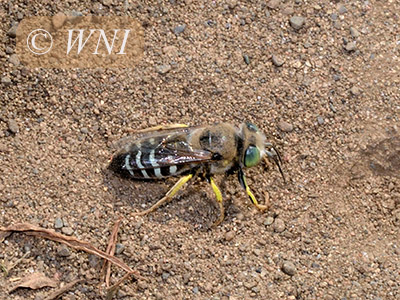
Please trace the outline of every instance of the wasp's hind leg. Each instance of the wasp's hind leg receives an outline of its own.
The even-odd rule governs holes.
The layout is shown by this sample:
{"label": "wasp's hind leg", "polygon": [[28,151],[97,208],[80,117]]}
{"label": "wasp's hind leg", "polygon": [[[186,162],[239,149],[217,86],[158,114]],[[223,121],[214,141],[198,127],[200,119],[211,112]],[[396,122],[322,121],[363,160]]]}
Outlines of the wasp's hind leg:
{"label": "wasp's hind leg", "polygon": [[241,185],[245,190],[247,194],[252,202],[259,210],[263,211],[268,209],[269,207],[270,206],[266,205],[259,204],[255,197],[251,191],[246,181],[246,179],[242,169],[239,169],[238,174],[238,178]]}
{"label": "wasp's hind leg", "polygon": [[225,212],[223,204],[223,200],[221,191],[215,183],[212,177],[209,177],[208,180],[211,185],[211,186],[216,197],[216,199],[219,205],[220,211],[220,215],[218,219],[213,223],[213,226],[217,226],[222,223],[223,219],[224,221]]}
{"label": "wasp's hind leg", "polygon": [[185,128],[189,126],[185,124],[170,124],[168,125],[160,125],[148,128],[136,130],[130,130],[131,133],[143,133],[155,131],[168,130],[174,129]]}
{"label": "wasp's hind leg", "polygon": [[167,192],[165,196],[152,206],[148,209],[140,212],[134,213],[133,212],[132,216],[141,216],[145,215],[154,211],[158,208],[165,203],[169,202],[178,191],[193,177],[193,174],[189,174],[179,179],[179,181]]}

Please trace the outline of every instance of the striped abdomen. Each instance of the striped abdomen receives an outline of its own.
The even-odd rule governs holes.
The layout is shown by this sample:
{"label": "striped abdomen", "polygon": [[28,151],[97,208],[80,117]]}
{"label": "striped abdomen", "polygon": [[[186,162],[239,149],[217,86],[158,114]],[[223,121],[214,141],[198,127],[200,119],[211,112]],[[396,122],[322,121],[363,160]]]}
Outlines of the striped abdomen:
{"label": "striped abdomen", "polygon": [[129,145],[124,149],[115,155],[110,164],[110,169],[124,177],[128,177],[136,179],[159,179],[167,177],[174,176],[190,171],[192,168],[191,164],[176,163],[177,156],[175,151],[161,146],[163,139],[161,138],[151,138],[139,140]]}

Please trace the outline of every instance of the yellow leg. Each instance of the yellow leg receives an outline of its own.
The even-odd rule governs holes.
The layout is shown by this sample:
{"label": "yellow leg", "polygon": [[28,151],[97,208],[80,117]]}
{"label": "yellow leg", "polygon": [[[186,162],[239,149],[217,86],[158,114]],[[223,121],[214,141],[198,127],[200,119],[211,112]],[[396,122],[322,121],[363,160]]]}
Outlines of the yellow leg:
{"label": "yellow leg", "polygon": [[140,212],[134,213],[133,212],[132,216],[142,216],[152,212],[165,203],[171,200],[174,195],[182,188],[184,184],[188,182],[193,176],[193,174],[189,174],[179,179],[179,181],[168,191],[166,195],[151,207],[148,209]]}
{"label": "yellow leg", "polygon": [[241,183],[245,189],[246,192],[252,202],[259,210],[263,211],[268,209],[268,207],[267,205],[263,205],[259,204],[255,197],[251,191],[246,181],[246,179],[243,173],[241,173]]}
{"label": "yellow leg", "polygon": [[214,192],[217,201],[219,205],[220,211],[220,215],[218,219],[214,222],[213,226],[218,226],[224,219],[224,211],[223,200],[221,192],[217,185],[215,183],[213,179],[213,178],[210,177],[210,183]]}
{"label": "yellow leg", "polygon": [[155,131],[168,130],[172,129],[185,128],[189,126],[185,124],[170,124],[168,125],[160,125],[148,128],[136,130],[130,130],[130,132],[135,133],[142,133]]}

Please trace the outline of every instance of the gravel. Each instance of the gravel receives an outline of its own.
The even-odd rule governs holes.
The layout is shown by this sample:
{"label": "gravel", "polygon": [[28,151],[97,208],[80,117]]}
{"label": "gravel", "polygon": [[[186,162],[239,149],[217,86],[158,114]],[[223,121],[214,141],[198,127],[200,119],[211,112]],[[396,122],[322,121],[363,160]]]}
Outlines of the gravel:
{"label": "gravel", "polygon": [[[396,12],[400,11],[400,1],[381,1],[373,4],[361,1],[277,1],[273,10],[269,1],[167,1],[162,3],[111,1],[94,6],[90,1],[47,2],[14,0],[1,3],[3,42],[0,46],[1,74],[0,105],[0,200],[2,225],[28,223],[63,232],[105,250],[116,220],[122,217],[117,239],[124,249],[117,257],[145,278],[123,281],[117,298],[138,299],[396,299],[399,288],[398,272],[400,268],[399,233],[400,212],[398,203],[400,188],[398,143],[400,134],[398,105],[399,65],[396,61]],[[114,145],[130,139],[131,131],[161,124],[181,123],[195,125],[228,122],[239,126],[245,119],[255,123],[280,153],[286,184],[272,160],[244,170],[250,189],[260,202],[269,194],[269,209],[265,213],[256,209],[238,182],[237,175],[213,177],[223,193],[226,218],[217,228],[210,227],[220,214],[211,186],[199,178],[192,180],[167,204],[146,216],[131,216],[162,198],[178,179],[139,181],[123,179],[106,170],[109,160],[119,147]],[[130,15],[142,24],[146,43],[144,55],[138,64],[117,69],[31,69],[22,62],[17,66],[9,62],[10,55],[17,54],[16,40],[7,34],[13,24],[24,16],[53,15],[60,12],[77,11],[85,15],[98,14],[104,15]],[[103,259],[68,247],[70,256],[59,256],[60,243],[20,234],[9,235],[0,245],[1,264],[14,265],[11,276],[0,276],[0,299],[10,299],[8,291],[13,279],[38,271],[59,279],[61,287],[77,278],[85,279],[60,297],[91,300],[107,298],[97,287],[105,284],[99,277]],[[55,289],[46,288],[39,291],[25,289],[14,292],[11,298],[47,298]],[[110,285],[115,284],[126,272],[113,264]],[[295,31],[289,21],[292,16],[300,16],[306,19],[301,29]],[[18,133],[12,133],[8,125],[10,118],[18,124]],[[187,24],[184,32],[177,35],[172,30],[179,24]],[[272,54],[285,63],[279,67],[272,61]],[[356,41],[356,48],[350,52],[343,48]],[[339,4],[345,5],[347,13],[339,14]],[[159,73],[158,66],[169,66],[166,73]],[[63,227],[55,229],[57,217],[61,218]],[[286,132],[277,124],[282,121],[288,123]],[[352,26],[360,32],[359,36],[352,35]],[[243,54],[250,58],[250,65],[244,62]],[[358,88],[359,95],[352,94],[353,86]],[[28,248],[31,254],[23,257]]]}

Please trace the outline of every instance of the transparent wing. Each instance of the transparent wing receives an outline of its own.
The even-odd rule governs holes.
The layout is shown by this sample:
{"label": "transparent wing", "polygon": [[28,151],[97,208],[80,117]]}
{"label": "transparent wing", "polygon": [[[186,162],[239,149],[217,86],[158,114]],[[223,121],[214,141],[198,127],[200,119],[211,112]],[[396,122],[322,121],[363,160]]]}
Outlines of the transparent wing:
{"label": "transparent wing", "polygon": [[165,167],[189,164],[199,164],[213,160],[214,157],[212,152],[202,149],[197,149],[190,144],[187,139],[188,135],[194,130],[200,128],[200,127],[190,127],[168,130],[156,131],[139,135],[125,137],[117,142],[120,149],[116,156],[125,156],[129,154],[133,161],[131,164],[133,170],[140,170],[151,169],[155,167]]}
{"label": "transparent wing", "polygon": [[127,145],[134,143],[140,140],[144,140],[153,138],[156,139],[173,135],[181,133],[182,134],[187,134],[194,130],[204,126],[191,126],[193,127],[188,127],[168,129],[149,131],[143,132],[139,130],[128,136],[123,137],[113,142],[111,146],[114,149],[118,150],[123,148]]}

